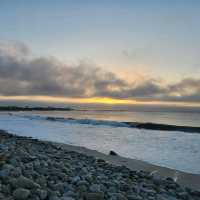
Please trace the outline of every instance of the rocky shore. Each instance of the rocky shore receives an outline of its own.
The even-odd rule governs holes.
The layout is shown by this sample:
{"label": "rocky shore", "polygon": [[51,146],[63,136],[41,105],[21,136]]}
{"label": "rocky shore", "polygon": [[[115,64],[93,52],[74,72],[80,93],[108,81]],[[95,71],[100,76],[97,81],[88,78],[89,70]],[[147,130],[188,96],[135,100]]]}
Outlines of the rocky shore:
{"label": "rocky shore", "polygon": [[144,171],[133,171],[124,166],[115,166],[106,162],[102,159],[89,156],[85,154],[67,150],[61,146],[56,145],[50,142],[40,141],[36,139],[29,138],[12,135],[0,130],[0,200],[68,200],[101,200],[105,199],[114,200],[174,200],[178,199],[189,200],[200,200],[200,192],[187,188],[182,187],[171,178],[162,179],[155,174]]}

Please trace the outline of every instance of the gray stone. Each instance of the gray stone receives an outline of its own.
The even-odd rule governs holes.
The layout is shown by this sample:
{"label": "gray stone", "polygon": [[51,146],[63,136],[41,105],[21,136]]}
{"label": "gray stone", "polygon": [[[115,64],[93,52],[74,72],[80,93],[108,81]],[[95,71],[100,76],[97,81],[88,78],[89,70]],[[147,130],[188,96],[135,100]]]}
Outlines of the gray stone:
{"label": "gray stone", "polygon": [[40,176],[37,180],[36,178],[36,182],[42,187],[46,187],[47,186],[47,182],[45,177],[44,176]]}
{"label": "gray stone", "polygon": [[148,200],[154,200],[156,199],[152,196],[148,196]]}
{"label": "gray stone", "polygon": [[60,200],[60,198],[56,196],[51,196],[50,195],[49,200]]}
{"label": "gray stone", "polygon": [[38,189],[37,188],[36,193],[40,198],[42,200],[46,199],[47,195],[47,191],[46,190]]}
{"label": "gray stone", "polygon": [[88,186],[89,185],[87,181],[82,180],[78,182],[77,181],[77,186],[79,186],[83,185]]}
{"label": "gray stone", "polygon": [[10,170],[8,169],[3,169],[1,170],[0,171],[0,178],[3,179],[7,178],[9,176],[10,172]]}
{"label": "gray stone", "polygon": [[181,192],[176,195],[181,199],[186,200],[189,198],[189,197],[187,192]]}
{"label": "gray stone", "polygon": [[10,170],[14,169],[14,166],[10,164],[5,164],[3,167],[3,169],[7,169]]}
{"label": "gray stone", "polygon": [[27,178],[23,176],[20,176],[20,177],[16,179],[15,183],[15,187],[17,188],[21,188],[19,187],[24,188],[31,189],[36,188],[40,188],[40,185],[36,183],[30,179]]}
{"label": "gray stone", "polygon": [[14,166],[18,166],[18,162],[16,158],[11,158],[9,161],[9,163],[13,165]]}
{"label": "gray stone", "polygon": [[111,199],[114,200],[127,200],[127,199],[123,194],[119,193],[114,193],[111,195]]}
{"label": "gray stone", "polygon": [[135,194],[130,194],[132,195],[127,195],[127,199],[130,200],[140,200],[144,199],[140,196]]}
{"label": "gray stone", "polygon": [[73,185],[72,185],[68,183],[65,183],[63,184],[64,188],[64,192],[72,191],[74,189]]}
{"label": "gray stone", "polygon": [[158,200],[177,200],[177,198],[172,196],[170,196],[166,194],[157,194],[156,196]]}
{"label": "gray stone", "polygon": [[29,197],[30,193],[30,191],[26,189],[22,188],[20,188],[16,189],[13,193],[13,195],[14,199],[19,200],[25,200]]}
{"label": "gray stone", "polygon": [[77,193],[76,193],[72,191],[69,191],[65,193],[64,192],[63,196],[76,198],[78,196]]}
{"label": "gray stone", "polygon": [[73,176],[72,182],[73,184],[77,184],[81,179],[79,176],[75,176],[74,178]]}
{"label": "gray stone", "polygon": [[159,175],[157,174],[153,174],[152,177],[153,183],[156,185],[160,185],[164,182],[163,181]]}
{"label": "gray stone", "polygon": [[7,198],[3,195],[5,194],[0,193],[0,199],[3,200]]}
{"label": "gray stone", "polygon": [[101,191],[101,193],[87,193],[84,195],[84,199],[87,200],[103,200],[104,199],[104,195]]}
{"label": "gray stone", "polygon": [[93,178],[91,174],[87,174],[85,177],[85,181],[86,179],[90,184],[93,180]]}
{"label": "gray stone", "polygon": [[126,192],[130,190],[131,189],[129,185],[125,183],[124,183],[120,185],[120,190]]}
{"label": "gray stone", "polygon": [[81,185],[77,187],[77,191],[82,194],[87,191],[87,186],[83,185]]}
{"label": "gray stone", "polygon": [[96,184],[94,184],[89,187],[89,188],[91,192],[101,192],[101,188],[100,185]]}
{"label": "gray stone", "polygon": [[0,151],[7,151],[8,150],[8,146],[3,144],[0,144]]}
{"label": "gray stone", "polygon": [[58,184],[54,185],[54,190],[56,190],[62,193],[64,193],[64,184],[62,183],[56,183]]}
{"label": "gray stone", "polygon": [[108,191],[111,193],[116,193],[117,192],[117,188],[113,186],[109,187]]}
{"label": "gray stone", "polygon": [[22,171],[20,167],[17,167],[11,171],[11,176],[18,177],[22,174]]}
{"label": "gray stone", "polygon": [[76,200],[72,197],[66,196],[65,197],[61,197],[61,200]]}
{"label": "gray stone", "polygon": [[141,187],[140,190],[142,193],[147,193],[148,195],[152,195],[156,194],[156,191],[152,189]]}
{"label": "gray stone", "polygon": [[11,186],[9,184],[5,184],[1,186],[1,191],[5,194],[9,195],[11,192]]}

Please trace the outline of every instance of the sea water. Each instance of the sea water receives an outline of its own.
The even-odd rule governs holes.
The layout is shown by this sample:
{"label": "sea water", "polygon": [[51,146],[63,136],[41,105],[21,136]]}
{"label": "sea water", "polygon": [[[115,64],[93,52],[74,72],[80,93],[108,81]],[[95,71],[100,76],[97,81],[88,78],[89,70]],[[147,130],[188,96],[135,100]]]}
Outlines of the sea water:
{"label": "sea water", "polygon": [[[124,126],[120,126],[120,122],[125,121],[155,122],[159,123],[183,125],[198,126],[200,119],[199,112],[194,112],[178,113],[156,112],[120,111],[116,111],[106,110],[102,111],[94,110],[87,110],[83,111],[65,111],[59,112],[55,111],[47,112],[32,112],[0,113],[0,128],[19,135],[26,136],[31,136],[35,138],[74,145],[82,146],[108,154],[109,150],[113,150],[122,156],[142,160],[154,164],[195,174],[200,174],[200,133],[190,133],[175,131],[159,131],[131,128]],[[59,117],[81,119],[85,123],[81,123],[77,120],[72,121],[63,119],[53,121],[51,120],[46,120],[46,116]]]}

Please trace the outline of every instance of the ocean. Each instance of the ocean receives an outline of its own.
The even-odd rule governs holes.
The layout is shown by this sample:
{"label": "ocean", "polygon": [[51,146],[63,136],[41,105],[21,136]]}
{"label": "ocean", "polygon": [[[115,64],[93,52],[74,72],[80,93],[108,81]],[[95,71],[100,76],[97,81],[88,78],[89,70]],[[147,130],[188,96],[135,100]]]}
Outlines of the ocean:
{"label": "ocean", "polygon": [[77,106],[74,111],[51,111],[11,112],[0,112],[0,128],[9,132],[24,136],[29,136],[40,139],[80,146],[99,151],[108,154],[110,150],[114,150],[120,155],[126,157],[145,161],[154,164],[195,174],[200,174],[200,133],[192,133],[177,131],[148,130],[128,127],[124,122],[147,122],[198,127],[200,123],[200,113],[198,109],[164,108],[150,108],[146,109],[141,107],[136,108],[119,106],[118,107],[108,106],[95,107]]}

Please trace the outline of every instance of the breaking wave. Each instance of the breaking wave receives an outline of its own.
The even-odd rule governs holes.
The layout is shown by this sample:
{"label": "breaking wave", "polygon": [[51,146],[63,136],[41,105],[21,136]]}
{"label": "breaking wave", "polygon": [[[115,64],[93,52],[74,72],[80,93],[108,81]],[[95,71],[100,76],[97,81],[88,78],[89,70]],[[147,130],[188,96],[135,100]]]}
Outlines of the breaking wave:
{"label": "breaking wave", "polygon": [[200,133],[200,127],[185,126],[181,126],[164,124],[150,123],[130,122],[126,122],[112,121],[106,120],[86,119],[77,119],[73,118],[55,117],[50,116],[32,115],[20,115],[20,117],[29,118],[27,119],[34,120],[46,120],[54,122],[58,122],[74,124],[81,124],[97,126],[102,126],[121,127],[134,128],[151,130],[174,131],[179,131],[193,133]]}

